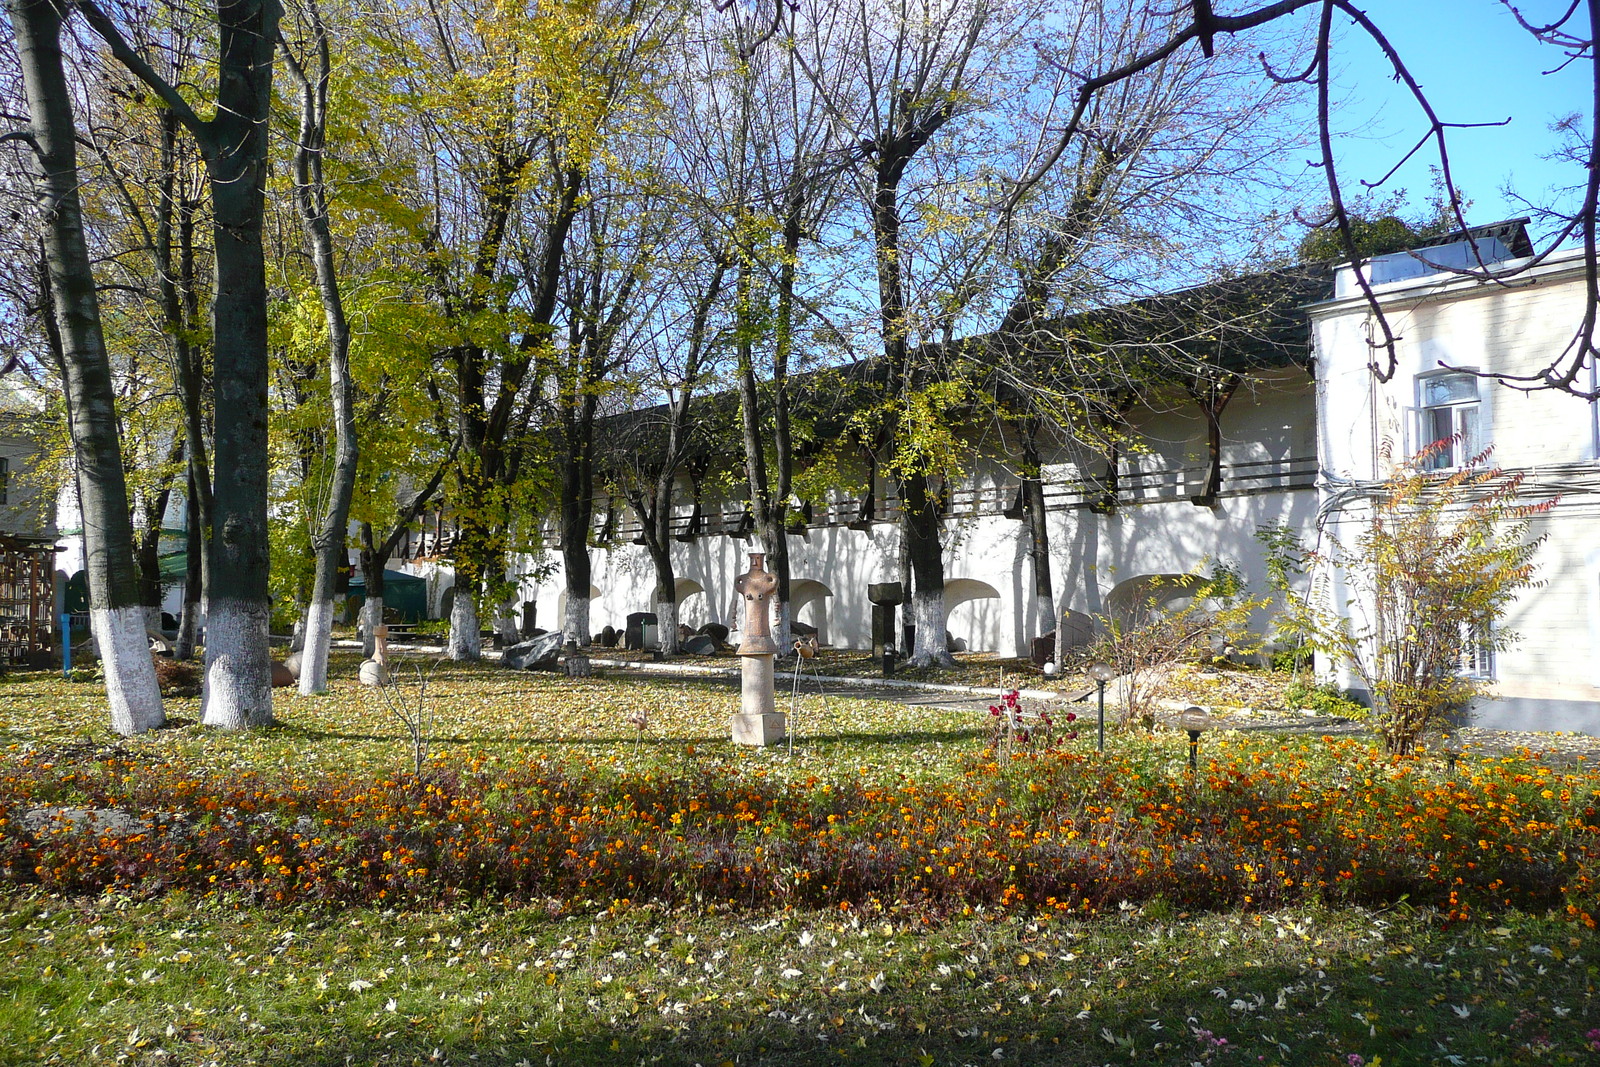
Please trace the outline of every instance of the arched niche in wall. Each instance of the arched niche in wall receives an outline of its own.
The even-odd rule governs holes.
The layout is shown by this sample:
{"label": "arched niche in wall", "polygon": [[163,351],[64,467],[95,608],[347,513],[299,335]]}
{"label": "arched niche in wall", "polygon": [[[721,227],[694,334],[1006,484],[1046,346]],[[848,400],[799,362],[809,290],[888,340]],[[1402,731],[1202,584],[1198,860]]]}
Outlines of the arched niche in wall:
{"label": "arched niche in wall", "polygon": [[695,630],[713,620],[710,616],[710,603],[703,586],[695,580],[686,578],[678,578],[675,582],[674,593],[679,623]]}
{"label": "arched niche in wall", "polygon": [[832,591],[821,582],[810,579],[791,579],[789,603],[791,621],[815,627],[819,644],[828,645],[831,641],[828,624],[828,610],[827,598],[833,596]]}
{"label": "arched niche in wall", "polygon": [[[564,589],[558,596],[555,615],[544,622],[543,628],[547,630],[563,629],[565,625],[568,594]],[[589,626],[592,632],[598,632],[609,621],[599,617],[596,607],[598,601],[602,594],[598,586],[591,585],[589,592],[590,600],[590,611]]]}
{"label": "arched niche in wall", "polygon": [[1152,612],[1180,610],[1192,601],[1192,589],[1205,579],[1195,574],[1146,574],[1127,579],[1117,584],[1105,597],[1106,615],[1122,624],[1139,623]]}
{"label": "arched niche in wall", "polygon": [[977,579],[959,578],[946,581],[944,591],[947,630],[953,638],[965,642],[965,649],[991,651],[998,647],[1001,639],[1000,594],[992,585]]}

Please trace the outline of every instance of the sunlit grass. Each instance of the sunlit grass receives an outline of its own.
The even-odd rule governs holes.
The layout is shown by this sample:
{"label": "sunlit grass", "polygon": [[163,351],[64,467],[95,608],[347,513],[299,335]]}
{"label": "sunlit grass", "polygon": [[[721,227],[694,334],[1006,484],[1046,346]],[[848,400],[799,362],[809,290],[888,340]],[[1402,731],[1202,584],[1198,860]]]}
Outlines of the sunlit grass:
{"label": "sunlit grass", "polygon": [[[1104,758],[1059,722],[1055,753],[994,750],[988,714],[806,695],[793,749],[735,750],[727,736],[737,692],[721,685],[560,677],[445,664],[431,667],[432,749],[424,782],[410,781],[406,731],[342,655],[329,694],[305,699],[279,690],[277,728],[229,736],[197,726],[197,702],[170,702],[179,725],[133,740],[112,736],[99,687],[31,673],[0,680],[0,763],[8,792],[0,818],[10,882],[0,887],[0,1063],[918,1064],[1039,1063],[1277,1064],[1590,1062],[1600,1051],[1594,909],[1597,777],[1508,758],[1444,763],[1384,758],[1363,740],[1208,735],[1193,779],[1181,735],[1113,732]],[[186,816],[191,835],[53,833],[18,852],[20,818],[74,805]],[[1048,900],[1069,860],[1085,884]],[[506,848],[554,849],[520,868]],[[701,872],[695,849],[716,848],[717,869]]]}

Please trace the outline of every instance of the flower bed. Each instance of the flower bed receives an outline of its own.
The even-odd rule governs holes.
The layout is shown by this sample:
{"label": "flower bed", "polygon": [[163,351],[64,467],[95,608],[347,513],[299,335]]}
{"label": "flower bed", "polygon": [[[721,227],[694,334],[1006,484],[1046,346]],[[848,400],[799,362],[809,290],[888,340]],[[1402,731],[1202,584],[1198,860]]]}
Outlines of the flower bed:
{"label": "flower bed", "polygon": [[[426,902],[464,899],[710,902],[744,907],[827,906],[846,910],[894,900],[942,913],[981,903],[1079,913],[1157,897],[1184,908],[1267,908],[1303,900],[1432,903],[1456,920],[1479,910],[1552,908],[1593,927],[1600,865],[1600,779],[1504,759],[1457,767],[1381,757],[1360,741],[1324,739],[1273,749],[1222,740],[1192,779],[1160,748],[1105,755],[1062,749],[967,757],[944,776],[885,782],[883,773],[794,778],[745,762],[684,754],[678,762],[643,768],[608,759],[538,760],[516,770],[479,762],[435,766],[424,778],[224,773],[182,759],[116,754],[72,766],[16,755],[0,774],[0,878],[73,893],[193,891],[260,902]],[[92,821],[73,815],[84,809],[117,811],[130,818]]]}

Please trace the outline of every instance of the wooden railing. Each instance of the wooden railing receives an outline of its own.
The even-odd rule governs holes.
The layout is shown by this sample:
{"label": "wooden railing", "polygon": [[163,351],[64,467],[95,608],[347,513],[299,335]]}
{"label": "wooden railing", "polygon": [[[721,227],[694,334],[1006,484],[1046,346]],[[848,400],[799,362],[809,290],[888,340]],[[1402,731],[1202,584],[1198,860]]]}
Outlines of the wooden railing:
{"label": "wooden railing", "polygon": [[[1047,511],[1087,508],[1102,511],[1131,506],[1188,501],[1202,503],[1208,468],[1202,464],[1171,468],[1147,457],[1136,457],[1121,464],[1114,488],[1103,478],[1048,479],[1043,487]],[[1220,499],[1277,492],[1310,490],[1315,486],[1317,467],[1314,456],[1221,465]],[[850,497],[813,503],[809,522],[792,524],[791,529],[814,529],[897,521],[901,515],[898,496],[879,493],[868,499]],[[953,489],[944,504],[944,516],[954,518],[1000,515],[1021,517],[1021,482],[1008,482]],[[723,535],[744,538],[753,533],[753,522],[742,503],[731,503],[722,509],[704,508],[691,530],[692,510],[686,506],[672,520],[671,535],[682,541],[699,536]],[[618,541],[644,544],[640,523],[630,510],[617,518],[611,535]],[[596,536],[602,533],[603,516],[596,515]],[[559,538],[552,532],[551,545],[558,548]],[[872,513],[865,513],[863,505],[870,504]]]}

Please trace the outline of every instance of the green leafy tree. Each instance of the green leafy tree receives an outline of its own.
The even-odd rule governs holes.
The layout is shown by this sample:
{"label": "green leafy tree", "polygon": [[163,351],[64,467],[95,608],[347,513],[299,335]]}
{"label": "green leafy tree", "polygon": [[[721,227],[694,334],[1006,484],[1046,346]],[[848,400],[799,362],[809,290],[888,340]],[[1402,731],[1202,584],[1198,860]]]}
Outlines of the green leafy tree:
{"label": "green leafy tree", "polygon": [[[1370,695],[1376,723],[1388,752],[1409,754],[1427,729],[1484,692],[1488,682],[1480,668],[1484,658],[1513,644],[1516,634],[1496,626],[1520,591],[1537,586],[1533,557],[1542,538],[1528,538],[1531,519],[1554,504],[1518,504],[1522,476],[1487,467],[1487,450],[1461,469],[1438,472],[1432,464],[1445,442],[1438,442],[1399,464],[1387,480],[1373,488],[1356,520],[1360,531],[1350,544],[1329,532],[1324,549],[1306,551],[1283,529],[1266,530],[1259,537],[1274,551],[1273,580],[1286,599],[1280,629],[1336,663],[1348,664]],[[1308,571],[1312,579],[1304,592],[1295,587],[1295,576]]]}
{"label": "green leafy tree", "polygon": [[[1363,257],[1376,256],[1417,248],[1428,239],[1449,233],[1456,228],[1455,214],[1445,198],[1436,199],[1431,216],[1408,219],[1402,215],[1405,192],[1401,190],[1385,200],[1354,203],[1347,207],[1350,238],[1358,254]],[[1349,259],[1349,253],[1340,232],[1330,223],[1309,231],[1296,247],[1300,262]]]}

